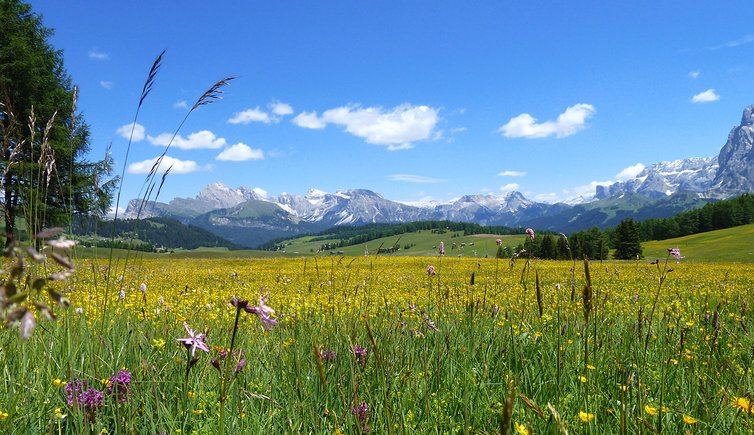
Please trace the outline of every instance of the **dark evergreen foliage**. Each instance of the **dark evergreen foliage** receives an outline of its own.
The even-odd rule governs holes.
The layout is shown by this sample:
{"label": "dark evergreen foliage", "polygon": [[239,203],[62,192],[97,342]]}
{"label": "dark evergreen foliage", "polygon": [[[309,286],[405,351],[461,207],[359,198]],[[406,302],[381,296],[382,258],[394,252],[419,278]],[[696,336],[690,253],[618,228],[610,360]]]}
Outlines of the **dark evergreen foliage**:
{"label": "dark evergreen foliage", "polygon": [[671,218],[661,219],[652,219],[640,223],[641,239],[645,241],[650,240],[661,240],[732,227],[747,224],[754,223],[754,194],[745,194],[735,198],[708,204],[701,208],[681,213]]}
{"label": "dark evergreen foliage", "polygon": [[633,219],[629,218],[624,220],[616,227],[615,234],[615,251],[612,257],[622,260],[627,260],[641,258],[643,255],[643,249],[641,245],[641,236],[639,226]]}
{"label": "dark evergreen foliage", "polygon": [[109,159],[94,163],[86,161],[84,157],[89,150],[89,129],[82,117],[75,112],[75,90],[64,67],[62,51],[54,49],[48,42],[53,31],[45,27],[40,16],[32,12],[30,5],[19,0],[0,0],[0,152],[0,174],[3,188],[1,201],[5,219],[5,231],[8,241],[16,236],[16,219],[23,217],[31,235],[43,227],[66,225],[77,214],[105,213],[109,207],[117,180],[104,180],[111,175],[112,163]]}
{"label": "dark evergreen foliage", "polygon": [[[201,247],[222,247],[230,249],[240,249],[240,247],[215,234],[201,228],[190,225],[185,225],[175,219],[156,217],[140,220],[132,219],[115,221],[115,234],[119,238],[112,243],[110,239],[97,241],[96,245],[102,247],[128,248],[131,243],[133,244],[132,249],[152,251],[156,248],[173,249],[179,248],[186,249],[195,249]],[[74,234],[82,236],[95,234],[99,228],[112,228],[113,221],[103,221],[96,217],[76,218],[74,228]],[[133,243],[129,240],[136,240]]]}

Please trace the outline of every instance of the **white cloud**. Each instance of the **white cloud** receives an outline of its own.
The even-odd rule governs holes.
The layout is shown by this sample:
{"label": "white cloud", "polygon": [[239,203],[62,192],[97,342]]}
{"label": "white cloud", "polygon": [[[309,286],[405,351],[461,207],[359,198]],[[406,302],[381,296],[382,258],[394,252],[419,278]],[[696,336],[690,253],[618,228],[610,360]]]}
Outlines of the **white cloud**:
{"label": "white cloud", "polygon": [[107,90],[111,90],[113,88],[114,84],[112,81],[103,81],[105,80],[99,82],[99,83],[101,87]]}
{"label": "white cloud", "polygon": [[264,159],[264,152],[260,149],[253,149],[247,145],[242,143],[237,143],[227,148],[216,156],[216,160],[225,161],[238,161],[259,160]]}
{"label": "white cloud", "polygon": [[99,51],[95,49],[93,49],[88,52],[88,56],[90,59],[99,60],[108,60],[109,58],[109,54],[104,52]]}
{"label": "white cloud", "polygon": [[251,122],[261,122],[267,124],[273,123],[273,119],[269,115],[269,114],[263,111],[258,107],[251,109],[247,109],[243,111],[235,113],[233,117],[226,122],[233,124],[248,124]]}
{"label": "white cloud", "polygon": [[521,177],[526,175],[526,172],[518,171],[506,170],[497,174],[498,176],[511,177]]}
{"label": "white cloud", "polygon": [[[170,168],[170,174],[185,174],[194,172],[210,170],[211,166],[204,166],[198,165],[195,161],[187,160],[181,160],[168,156],[164,156],[158,171],[163,172],[169,168]],[[155,158],[133,163],[128,166],[128,173],[133,174],[149,174],[159,157],[155,157]]]}
{"label": "white cloud", "polygon": [[132,142],[138,142],[142,141],[145,137],[145,128],[143,125],[136,123],[137,124],[130,123],[120,127],[116,130],[116,134],[126,139],[131,138],[132,127],[133,125],[133,133]]}
{"label": "white cloud", "polygon": [[688,73],[689,77],[693,78],[691,79],[696,79],[700,76],[700,72],[699,70],[695,70]]}
{"label": "white cloud", "polygon": [[[185,138],[180,135],[176,136],[172,143],[173,147],[186,150],[199,149],[216,149],[224,147],[227,141],[223,138],[217,136],[209,130],[203,130],[195,133],[192,133]],[[169,146],[173,133],[162,133],[155,137],[151,136],[147,136],[150,143],[157,146]]]}
{"label": "white cloud", "polygon": [[284,116],[293,114],[293,109],[291,105],[282,102],[277,101],[270,103],[270,107],[273,114],[281,116]]}
{"label": "white cloud", "polygon": [[501,192],[509,192],[518,190],[520,186],[516,183],[510,183],[500,187]]}
{"label": "white cloud", "polygon": [[720,45],[709,48],[712,50],[717,50],[725,48],[733,48],[754,42],[754,34],[747,34],[740,38],[733,40],[728,41]]}
{"label": "white cloud", "polygon": [[405,174],[390,174],[387,178],[392,181],[415,183],[427,184],[438,183],[444,182],[444,180],[436,178],[417,175]]}
{"label": "white cloud", "polygon": [[546,121],[542,123],[536,123],[537,119],[526,113],[521,114],[509,120],[509,122],[500,127],[499,131],[505,136],[511,138],[543,138],[551,136],[562,138],[572,135],[586,128],[586,122],[596,111],[593,105],[580,103],[569,107],[562,113],[558,117],[556,121]]}
{"label": "white cloud", "polygon": [[188,109],[188,103],[184,100],[178,100],[180,101],[176,101],[173,105],[173,108],[180,109]]}
{"label": "white cloud", "polygon": [[303,128],[314,129],[322,129],[326,127],[327,123],[319,118],[316,112],[302,112],[293,118],[292,122],[296,125]]}
{"label": "white cloud", "polygon": [[635,178],[640,173],[645,169],[645,165],[641,163],[637,163],[637,164],[627,167],[622,170],[615,176],[618,181],[624,181]]}
{"label": "white cloud", "polygon": [[365,139],[368,143],[387,146],[389,150],[409,149],[413,147],[413,142],[430,138],[439,119],[438,110],[427,106],[415,106],[408,104],[403,104],[388,110],[377,107],[343,106],[325,111],[321,116],[317,116],[316,112],[304,112],[300,114],[293,120],[296,125],[306,128],[321,129],[330,123],[344,127],[345,131],[355,136]]}
{"label": "white cloud", "polygon": [[690,100],[694,103],[702,103],[713,102],[719,100],[720,96],[716,93],[714,89],[709,89],[693,96]]}

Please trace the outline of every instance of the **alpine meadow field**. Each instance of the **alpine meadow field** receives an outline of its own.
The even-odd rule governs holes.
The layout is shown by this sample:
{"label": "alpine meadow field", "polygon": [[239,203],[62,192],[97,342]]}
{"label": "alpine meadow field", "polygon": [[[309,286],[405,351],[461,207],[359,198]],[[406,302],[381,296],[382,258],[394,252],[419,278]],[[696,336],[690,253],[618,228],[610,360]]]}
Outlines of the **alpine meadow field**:
{"label": "alpine meadow field", "polygon": [[[37,322],[2,331],[0,429],[5,433],[213,434],[218,433],[643,433],[746,433],[754,430],[752,284],[754,265],[731,263],[688,264],[669,255],[635,262],[536,261],[521,257],[509,260],[444,257],[318,257],[295,259],[116,259],[108,281],[107,261],[82,259],[69,278],[50,281],[44,291],[18,284],[18,292],[34,295]],[[36,282],[35,275],[59,273],[64,266],[48,264],[8,259],[4,267],[18,283]],[[71,300],[67,310],[52,303],[54,294]]]}
{"label": "alpine meadow field", "polygon": [[170,435],[253,434],[495,434],[754,434],[754,200],[753,9],[746,1],[654,3],[651,10],[609,2],[564,3],[520,2],[220,2],[220,9],[206,2],[125,2],[0,0],[0,242],[0,434]]}

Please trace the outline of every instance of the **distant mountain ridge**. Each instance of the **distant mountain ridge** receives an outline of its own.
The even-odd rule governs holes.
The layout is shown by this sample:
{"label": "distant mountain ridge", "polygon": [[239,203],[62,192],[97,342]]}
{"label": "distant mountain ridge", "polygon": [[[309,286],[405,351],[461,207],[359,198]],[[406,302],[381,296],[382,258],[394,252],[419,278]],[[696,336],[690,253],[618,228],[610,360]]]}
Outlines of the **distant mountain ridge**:
{"label": "distant mountain ridge", "polygon": [[129,201],[124,218],[171,217],[206,229],[244,246],[254,246],[275,238],[313,232],[340,225],[359,225],[371,223],[400,223],[425,220],[444,220],[476,223],[481,225],[518,226],[532,226],[566,232],[597,226],[603,228],[624,217],[634,217],[638,219],[669,217],[678,212],[701,206],[707,202],[754,192],[754,105],[744,110],[740,125],[733,128],[718,156],[693,158],[657,163],[646,167],[634,178],[604,186],[597,186],[594,197],[553,204],[531,201],[518,192],[508,192],[502,195],[465,195],[449,202],[405,203],[390,200],[368,189],[345,189],[330,193],[311,188],[304,196],[283,193],[276,197],[268,196],[263,190],[246,187],[231,188],[221,183],[209,184],[193,198],[176,198],[167,203],[149,202],[139,211],[142,200]]}

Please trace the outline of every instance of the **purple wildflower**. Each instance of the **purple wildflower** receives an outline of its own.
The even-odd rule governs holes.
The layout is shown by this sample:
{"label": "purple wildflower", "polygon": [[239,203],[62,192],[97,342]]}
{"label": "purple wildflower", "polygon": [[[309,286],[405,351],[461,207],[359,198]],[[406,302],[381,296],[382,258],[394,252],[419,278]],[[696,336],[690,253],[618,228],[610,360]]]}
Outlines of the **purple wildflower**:
{"label": "purple wildflower", "polygon": [[231,305],[235,307],[239,310],[245,309],[248,305],[249,300],[237,298],[236,295],[233,295],[230,301]]}
{"label": "purple wildflower", "polygon": [[81,396],[83,392],[86,387],[86,382],[82,381],[78,379],[74,378],[66,383],[65,390],[67,398],[67,402],[69,406],[74,406],[81,402]]}
{"label": "purple wildflower", "polygon": [[681,256],[680,249],[678,248],[668,248],[668,250],[669,254],[673,256],[676,260],[677,264],[680,263],[680,260],[686,257]]}
{"label": "purple wildflower", "polygon": [[196,334],[194,330],[189,328],[187,323],[184,321],[184,327],[189,337],[176,340],[183,343],[187,348],[191,348],[191,353],[193,357],[197,348],[206,352],[209,352],[209,348],[206,343],[206,335],[202,333]]}
{"label": "purple wildflower", "polygon": [[121,300],[125,299],[126,295],[125,291],[122,287],[119,292],[119,300]]}
{"label": "purple wildflower", "polygon": [[502,240],[498,238],[497,240],[496,238],[496,244],[497,246],[501,246],[502,244]]}
{"label": "purple wildflower", "polygon": [[82,393],[80,396],[80,403],[84,408],[89,410],[93,410],[102,406],[103,404],[104,396],[103,392],[100,391],[95,388],[90,388]]}
{"label": "purple wildflower", "polygon": [[445,254],[444,243],[442,240],[439,245],[439,253],[441,256]]}
{"label": "purple wildflower", "polygon": [[352,414],[356,416],[360,423],[364,423],[368,414],[369,408],[366,403],[362,401],[359,405],[351,408]]}
{"label": "purple wildflower", "polygon": [[141,283],[140,286],[140,292],[145,293],[146,293],[147,287],[145,283]]}
{"label": "purple wildflower", "polygon": [[436,275],[436,270],[434,266],[430,265],[428,266],[427,267],[426,272],[428,276],[432,276]]}
{"label": "purple wildflower", "polygon": [[268,294],[260,294],[259,301],[259,306],[251,306],[247,305],[244,309],[247,313],[257,314],[262,322],[262,326],[268,331],[272,329],[272,327],[278,324],[278,320],[270,318],[270,314],[275,314],[275,310],[266,305],[266,301],[269,295]]}
{"label": "purple wildflower", "polygon": [[362,366],[366,365],[366,360],[368,352],[368,349],[364,347],[357,345],[356,345],[352,347],[352,351],[357,360],[358,363]]}
{"label": "purple wildflower", "polygon": [[332,349],[328,349],[321,352],[321,359],[326,362],[331,362],[335,360],[336,358],[336,352]]}
{"label": "purple wildflower", "polygon": [[124,403],[128,401],[127,393],[128,394],[132,378],[131,373],[127,370],[121,370],[112,374],[110,379],[110,383],[107,389],[108,394],[114,395],[118,402]]}
{"label": "purple wildflower", "polygon": [[525,232],[529,237],[531,241],[534,241],[535,237],[535,233],[533,229],[531,228],[526,228]]}

